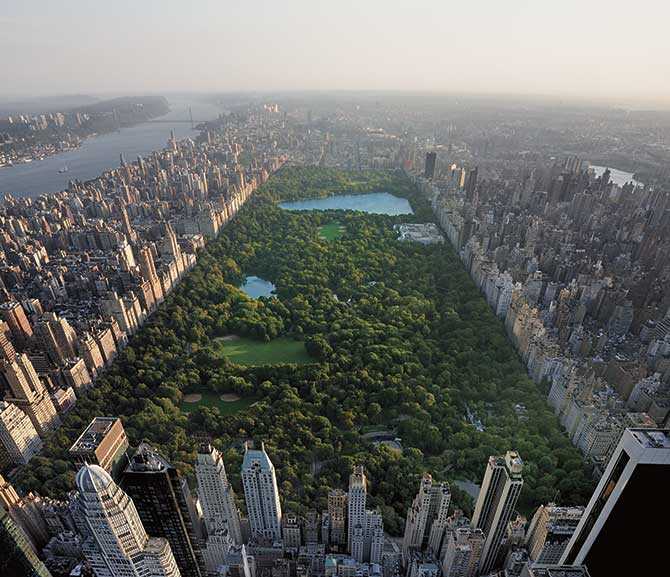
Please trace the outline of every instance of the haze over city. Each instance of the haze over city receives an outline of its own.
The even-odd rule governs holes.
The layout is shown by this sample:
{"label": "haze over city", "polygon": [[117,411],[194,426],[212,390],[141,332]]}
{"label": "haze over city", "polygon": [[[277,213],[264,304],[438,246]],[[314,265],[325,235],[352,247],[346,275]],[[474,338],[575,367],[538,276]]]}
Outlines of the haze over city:
{"label": "haze over city", "polygon": [[633,4],[619,0],[565,0],[560,5],[530,0],[474,0],[467,2],[421,0],[410,3],[395,0],[337,1],[305,0],[241,2],[205,0],[189,3],[172,0],[89,2],[84,0],[5,2],[0,5],[0,50],[5,56],[0,63],[1,96],[86,93],[91,94],[162,93],[168,91],[384,90],[527,94],[603,100],[617,103],[667,106],[670,101],[670,76],[667,72],[669,4],[661,0],[642,0]]}

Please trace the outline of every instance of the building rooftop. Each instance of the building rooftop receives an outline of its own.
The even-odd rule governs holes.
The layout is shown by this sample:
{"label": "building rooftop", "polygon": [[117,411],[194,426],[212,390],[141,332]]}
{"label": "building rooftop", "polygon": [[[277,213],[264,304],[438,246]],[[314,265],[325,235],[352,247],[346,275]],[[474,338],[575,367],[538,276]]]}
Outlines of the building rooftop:
{"label": "building rooftop", "polygon": [[524,577],[590,577],[588,570],[585,566],[553,565],[536,565],[533,567],[525,567],[521,574]]}
{"label": "building rooftop", "polygon": [[96,449],[105,438],[113,426],[119,419],[116,417],[95,417],[89,425],[70,448],[69,452],[74,454],[81,453],[91,453]]}
{"label": "building rooftop", "polygon": [[260,450],[250,449],[248,445],[245,445],[245,452],[242,467],[244,469],[251,468],[256,463],[260,464],[261,467],[271,469],[273,466],[264,448],[264,444],[262,444]]}
{"label": "building rooftop", "polygon": [[629,429],[632,436],[641,446],[647,449],[670,449],[670,429]]}
{"label": "building rooftop", "polygon": [[76,478],[76,485],[80,492],[85,493],[98,493],[108,487],[113,481],[110,475],[101,467],[97,465],[90,465],[86,464],[78,471]]}
{"label": "building rooftop", "polygon": [[170,467],[168,461],[157,452],[152,446],[143,441],[138,447],[129,464],[126,469],[126,471],[149,473],[163,472]]}

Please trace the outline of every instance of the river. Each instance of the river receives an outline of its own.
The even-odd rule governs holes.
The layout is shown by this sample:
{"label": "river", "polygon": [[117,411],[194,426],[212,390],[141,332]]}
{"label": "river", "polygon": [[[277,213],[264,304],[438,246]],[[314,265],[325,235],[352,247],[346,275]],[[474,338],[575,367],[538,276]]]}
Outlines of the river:
{"label": "river", "polygon": [[[156,119],[167,122],[156,123],[148,122],[122,129],[117,132],[93,136],[85,140],[78,149],[50,156],[42,160],[8,167],[0,168],[0,196],[10,193],[16,197],[35,197],[44,192],[56,192],[66,189],[70,180],[89,180],[100,176],[103,172],[119,165],[120,153],[126,161],[135,161],[138,155],[146,156],[153,151],[164,148],[172,130],[178,140],[197,135],[197,130],[191,129],[190,123],[169,122],[173,120],[184,120],[189,118],[189,107],[192,108],[194,121],[212,120],[220,114],[220,109],[203,101],[173,98],[169,100],[171,111],[164,116]],[[58,173],[63,167],[67,167],[67,172]]]}

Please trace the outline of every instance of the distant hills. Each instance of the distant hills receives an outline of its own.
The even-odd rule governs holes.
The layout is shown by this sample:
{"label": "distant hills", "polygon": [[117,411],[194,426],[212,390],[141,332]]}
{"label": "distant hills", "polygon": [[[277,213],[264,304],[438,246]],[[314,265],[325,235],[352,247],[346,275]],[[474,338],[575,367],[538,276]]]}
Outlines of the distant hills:
{"label": "distant hills", "polygon": [[15,114],[38,114],[59,111],[63,111],[92,104],[100,101],[101,99],[87,95],[60,95],[55,96],[28,98],[17,99],[13,98],[0,98],[0,116],[5,116]]}

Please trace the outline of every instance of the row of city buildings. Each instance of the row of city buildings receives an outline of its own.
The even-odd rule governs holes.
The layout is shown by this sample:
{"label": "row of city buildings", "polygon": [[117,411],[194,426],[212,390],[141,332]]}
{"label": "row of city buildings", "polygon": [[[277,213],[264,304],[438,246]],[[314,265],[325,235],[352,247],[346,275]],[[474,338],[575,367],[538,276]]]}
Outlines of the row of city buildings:
{"label": "row of city buildings", "polygon": [[405,160],[404,168],[431,201],[437,221],[475,283],[504,325],[511,341],[527,367],[530,378],[548,389],[547,399],[570,438],[600,475],[626,427],[665,427],[670,421],[670,296],[663,281],[670,272],[666,249],[670,194],[639,185],[612,183],[608,170],[598,176],[579,159],[569,158],[563,163],[517,175],[510,168],[505,180],[493,177],[482,181],[479,170],[448,163],[438,172],[435,152],[428,152],[422,172]]}
{"label": "row of city buildings", "polygon": [[[127,164],[122,157],[120,166],[89,182],[71,182],[68,190],[34,199],[6,197],[0,212],[0,399],[0,458],[0,471],[26,463],[40,451],[44,437],[59,427],[60,420],[112,362],[131,337],[196,263],[198,251],[233,217],[254,190],[285,162],[285,155],[273,137],[282,127],[265,114],[262,120],[252,112],[236,117],[212,133],[203,134],[199,141],[170,139],[167,149]],[[237,161],[243,147],[254,159],[244,167]]]}
{"label": "row of city buildings", "polygon": [[[529,524],[516,510],[523,485],[523,461],[515,451],[489,458],[471,520],[452,505],[450,484],[434,481],[429,473],[423,474],[418,492],[407,513],[404,536],[400,543],[385,535],[381,513],[367,508],[368,481],[364,467],[357,464],[350,475],[348,491],[330,490],[327,510],[300,516],[282,509],[276,470],[262,443],[259,449],[246,442],[240,474],[246,512],[242,515],[220,451],[208,443],[199,448],[195,465],[196,495],[192,494],[186,479],[151,445],[144,441],[132,452],[120,419],[102,416],[93,420],[69,450],[78,465],[75,488],[63,502],[32,493],[20,498],[10,482],[0,478],[0,535],[11,547],[12,554],[0,567],[31,567],[31,575],[75,576],[218,577],[473,577],[565,576],[576,577],[643,574],[661,561],[663,534],[631,533],[631,524],[642,523],[651,506],[661,517],[670,511],[668,500],[659,497],[670,474],[670,431],[657,429],[627,429],[618,444],[587,507],[546,504],[536,510]],[[645,556],[630,555],[630,546],[645,548]],[[615,545],[622,546],[621,556],[611,551]]]}

